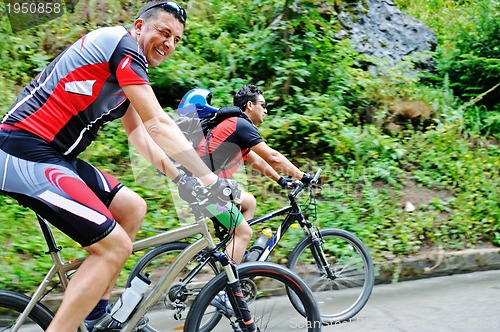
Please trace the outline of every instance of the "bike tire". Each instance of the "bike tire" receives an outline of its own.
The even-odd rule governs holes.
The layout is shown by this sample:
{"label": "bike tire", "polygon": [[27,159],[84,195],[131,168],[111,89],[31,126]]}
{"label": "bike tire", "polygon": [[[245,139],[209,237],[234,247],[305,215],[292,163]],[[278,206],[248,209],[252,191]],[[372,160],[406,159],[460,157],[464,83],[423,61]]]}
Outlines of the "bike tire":
{"label": "bike tire", "polygon": [[[29,297],[15,292],[4,290],[0,290],[0,331],[10,331],[10,327],[12,327],[18,317],[25,309],[30,301]],[[19,331],[45,331],[55,315],[50,310],[41,303],[37,303],[33,308],[28,317],[29,317]]]}
{"label": "bike tire", "polygon": [[[255,323],[260,331],[275,331],[292,330],[313,332],[321,331],[322,324],[319,312],[310,290],[304,282],[295,274],[284,266],[269,262],[251,262],[238,265],[237,269],[244,298],[252,297],[247,302]],[[222,311],[212,306],[213,300],[221,291],[225,291],[228,281],[226,273],[221,273],[206,285],[195,300],[188,314],[184,331],[188,332],[201,331],[240,331],[238,324],[231,325],[229,317],[224,314],[215,326],[207,326],[205,322],[206,316],[210,321],[214,311]],[[296,293],[296,298],[300,303],[301,307],[305,309],[304,316],[296,310],[286,294],[287,289]]]}
{"label": "bike tire", "polygon": [[355,316],[366,304],[370,297],[374,284],[374,267],[369,251],[362,241],[353,234],[341,229],[330,228],[319,230],[322,240],[321,248],[335,277],[329,278],[319,262],[314,256],[311,247],[313,243],[311,235],[306,237],[298,243],[290,255],[287,266],[299,276],[309,287],[313,293],[319,308],[323,324],[327,325],[347,321]]}
{"label": "bike tire", "polygon": [[[182,329],[188,312],[194,299],[201,290],[205,284],[219,274],[215,261],[211,260],[203,268],[184,289],[176,288],[181,282],[173,284],[169,291],[162,295],[160,299],[150,310],[148,316],[150,326],[159,330],[175,330]],[[175,259],[189,244],[185,242],[175,242],[162,245],[155,248],[148,252],[138,260],[130,272],[127,283],[129,286],[132,279],[139,274],[147,275],[151,282],[150,288],[152,288],[170,265]],[[192,268],[200,263],[196,260],[203,255],[204,250],[189,263],[177,277],[177,280],[181,280],[187,273],[191,272]],[[184,294],[179,293],[178,301],[174,304],[168,295],[172,291],[182,291]],[[212,320],[216,323],[221,317],[219,314],[215,314]],[[181,309],[177,309],[179,305],[184,307]]]}

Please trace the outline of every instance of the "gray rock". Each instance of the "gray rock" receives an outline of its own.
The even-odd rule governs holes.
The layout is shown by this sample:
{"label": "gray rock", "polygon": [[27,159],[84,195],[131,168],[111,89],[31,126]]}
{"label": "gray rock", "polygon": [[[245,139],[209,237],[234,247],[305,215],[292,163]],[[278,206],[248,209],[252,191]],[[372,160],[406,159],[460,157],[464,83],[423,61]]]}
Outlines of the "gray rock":
{"label": "gray rock", "polygon": [[336,10],[338,13],[337,18],[341,28],[336,37],[341,38],[349,38],[354,44],[357,51],[362,54],[381,60],[392,66],[402,60],[412,60],[418,68],[430,69],[434,66],[430,52],[434,51],[437,43],[434,31],[418,20],[400,11],[391,1],[371,0],[351,0],[349,1],[338,1]]}

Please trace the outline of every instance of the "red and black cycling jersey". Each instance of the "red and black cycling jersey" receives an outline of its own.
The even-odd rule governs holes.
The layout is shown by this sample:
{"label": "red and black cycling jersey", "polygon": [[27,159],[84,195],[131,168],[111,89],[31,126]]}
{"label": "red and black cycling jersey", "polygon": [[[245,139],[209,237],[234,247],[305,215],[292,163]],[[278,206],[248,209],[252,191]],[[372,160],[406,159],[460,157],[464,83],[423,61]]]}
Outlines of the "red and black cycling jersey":
{"label": "red and black cycling jersey", "polygon": [[100,127],[112,120],[122,117],[130,104],[122,89],[123,85],[148,84],[147,63],[143,52],[135,40],[124,27],[107,27],[88,33],[57,57],[39,76],[23,89],[17,100],[4,117],[2,122],[35,134],[50,143],[65,156],[74,157],[84,150],[95,138]]}
{"label": "red and black cycling jersey", "polygon": [[263,140],[256,127],[246,115],[241,115],[228,118],[224,120],[209,132],[206,139],[201,141],[197,148],[198,155],[202,158],[206,165],[216,174],[224,178],[230,178],[236,171],[246,158],[252,147],[262,142]]}

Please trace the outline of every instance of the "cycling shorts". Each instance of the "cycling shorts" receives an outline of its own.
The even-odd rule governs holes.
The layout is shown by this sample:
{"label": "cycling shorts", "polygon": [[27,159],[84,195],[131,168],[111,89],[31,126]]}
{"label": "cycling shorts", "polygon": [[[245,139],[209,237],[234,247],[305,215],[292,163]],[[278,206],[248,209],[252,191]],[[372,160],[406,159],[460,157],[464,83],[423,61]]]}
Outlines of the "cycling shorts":
{"label": "cycling shorts", "polygon": [[91,165],[77,158],[68,159],[43,139],[35,135],[22,130],[13,129],[7,130],[2,129],[0,133],[0,191],[16,199],[20,204],[33,210],[67,235],[84,247],[92,244],[102,239],[114,229],[116,222],[108,208],[112,200],[122,185],[115,178]]}
{"label": "cycling shorts", "polygon": [[209,205],[206,209],[208,211],[207,216],[215,223],[217,222],[222,225],[225,229],[230,230],[234,229],[237,226],[244,220],[244,218],[238,206],[232,202],[228,202],[227,204],[223,206],[218,204],[213,204]]}

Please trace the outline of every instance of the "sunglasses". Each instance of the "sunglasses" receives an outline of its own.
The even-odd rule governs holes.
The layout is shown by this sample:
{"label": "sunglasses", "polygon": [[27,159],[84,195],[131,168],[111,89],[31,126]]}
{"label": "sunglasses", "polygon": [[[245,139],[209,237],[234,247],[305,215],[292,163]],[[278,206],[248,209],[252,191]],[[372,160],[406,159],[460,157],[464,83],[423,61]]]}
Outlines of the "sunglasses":
{"label": "sunglasses", "polygon": [[256,103],[255,101],[255,104],[259,104],[265,109],[267,109],[267,105],[266,103],[261,101],[257,101]]}
{"label": "sunglasses", "polygon": [[175,2],[169,1],[170,2],[160,3],[152,6],[144,11],[145,12],[153,8],[161,7],[161,8],[170,13],[175,14],[177,18],[181,21],[181,23],[185,24],[187,19],[187,15],[185,9],[181,7],[177,4]]}

